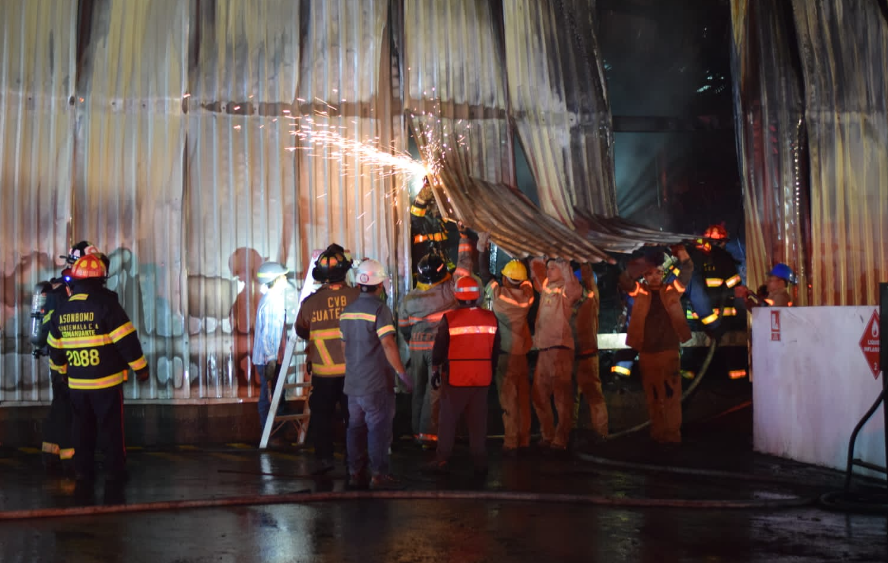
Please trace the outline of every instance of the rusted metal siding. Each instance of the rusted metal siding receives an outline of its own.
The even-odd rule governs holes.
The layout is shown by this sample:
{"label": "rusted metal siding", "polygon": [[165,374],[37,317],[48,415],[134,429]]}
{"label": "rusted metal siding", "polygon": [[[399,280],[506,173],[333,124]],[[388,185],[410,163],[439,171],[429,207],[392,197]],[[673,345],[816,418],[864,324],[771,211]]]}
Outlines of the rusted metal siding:
{"label": "rusted metal siding", "polygon": [[[799,276],[801,289],[807,286],[806,220],[809,215],[807,202],[808,178],[804,169],[804,111],[800,70],[793,65],[789,33],[791,16],[787,4],[768,0],[752,0],[732,3],[733,43],[732,59],[738,155],[743,186],[747,256],[747,281],[752,289],[764,282],[774,262],[787,262]],[[796,304],[809,304],[807,291],[801,290],[793,298]]]}
{"label": "rusted metal siding", "polygon": [[888,75],[888,21],[878,2],[861,0],[828,0],[813,2],[792,0],[805,86],[805,117],[809,141],[811,192],[811,249],[810,278],[813,305],[873,305],[879,303],[878,284],[888,279]]}
{"label": "rusted metal siding", "polygon": [[69,102],[73,100],[75,83],[77,3],[58,0],[36,0],[27,2],[0,2],[0,202],[0,232],[5,250],[0,255],[0,401],[25,401],[44,400],[49,397],[48,364],[31,358],[28,344],[30,297],[35,283],[58,274],[60,249],[66,249],[72,173],[74,112]]}
{"label": "rusted metal siding", "polygon": [[573,227],[576,208],[588,213],[609,217],[616,214],[615,184],[613,170],[613,137],[602,64],[597,47],[593,24],[594,6],[587,0],[506,0],[504,6],[505,51],[511,113],[538,187],[542,211]]}
{"label": "rusted metal siding", "polygon": [[515,186],[514,163],[511,131],[507,116],[507,101],[500,16],[493,9],[494,3],[484,0],[404,0],[402,67],[405,77],[405,110],[424,158],[429,165],[458,166],[470,176],[481,180]]}
{"label": "rusted metal siding", "polygon": [[877,2],[847,0],[772,2],[764,0],[733,0],[735,111],[743,181],[749,254],[748,275],[750,285],[762,283],[774,262],[786,262],[798,273],[799,283],[794,289],[796,305],[871,305],[878,302],[878,284],[888,275],[888,102],[888,83],[884,71],[888,62],[888,23]]}

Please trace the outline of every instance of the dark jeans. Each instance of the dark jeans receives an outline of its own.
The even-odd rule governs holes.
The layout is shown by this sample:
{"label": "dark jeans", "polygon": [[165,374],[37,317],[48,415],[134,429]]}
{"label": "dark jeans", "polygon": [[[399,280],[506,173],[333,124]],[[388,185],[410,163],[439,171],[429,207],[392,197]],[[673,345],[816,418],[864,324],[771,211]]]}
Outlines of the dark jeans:
{"label": "dark jeans", "polygon": [[316,458],[326,460],[332,459],[334,452],[333,437],[336,418],[336,405],[339,404],[342,420],[347,428],[348,424],[348,402],[347,397],[343,392],[344,376],[336,377],[325,377],[313,376],[311,394],[309,398],[309,405],[311,410],[310,425],[309,429],[312,435]]}
{"label": "dark jeans", "polygon": [[104,389],[84,390],[70,389],[71,403],[74,415],[73,431],[76,453],[74,459],[77,478],[92,478],[94,474],[94,459],[98,433],[102,436],[107,449],[105,460],[106,478],[118,478],[122,476],[125,466],[126,456],[123,427],[123,401],[122,384]]}
{"label": "dark jeans", "polygon": [[349,468],[351,475],[357,475],[367,468],[369,451],[369,467],[372,475],[383,475],[389,473],[389,449],[393,436],[393,422],[395,411],[395,394],[390,390],[382,390],[372,394],[348,397],[349,415],[347,438]]}
{"label": "dark jeans", "polygon": [[[256,370],[260,373],[260,385],[258,401],[258,407],[260,427],[263,431],[269,414],[271,403],[271,398],[274,391],[274,384],[276,380],[277,370],[277,362],[273,361],[265,365],[255,365]],[[278,406],[277,415],[281,415],[284,409],[285,397],[283,392]]]}

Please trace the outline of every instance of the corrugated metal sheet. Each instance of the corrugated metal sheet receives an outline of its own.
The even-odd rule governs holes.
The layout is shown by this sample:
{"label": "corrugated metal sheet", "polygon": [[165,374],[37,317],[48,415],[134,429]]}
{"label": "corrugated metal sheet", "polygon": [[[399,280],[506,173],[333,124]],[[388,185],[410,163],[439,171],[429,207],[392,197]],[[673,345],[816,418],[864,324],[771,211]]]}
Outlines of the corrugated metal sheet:
{"label": "corrugated metal sheet", "polygon": [[888,26],[876,3],[853,0],[829,0],[825,2],[773,2],[762,0],[735,0],[732,4],[734,43],[735,114],[737,118],[738,149],[743,174],[750,285],[763,282],[770,267],[777,262],[787,262],[800,276],[795,303],[814,305],[864,305],[877,303],[878,283],[886,278],[888,259],[888,85],[884,73],[888,59]]}
{"label": "corrugated metal sheet", "polygon": [[424,158],[430,166],[459,166],[467,175],[481,180],[514,186],[514,161],[511,132],[506,111],[507,102],[501,33],[501,18],[492,10],[492,3],[486,0],[404,0],[402,67],[405,77],[405,111],[410,117],[410,125]]}
{"label": "corrugated metal sheet", "polygon": [[[734,42],[732,58],[738,153],[742,178],[746,219],[747,277],[750,287],[763,282],[773,263],[782,262],[789,264],[801,279],[800,287],[805,287],[807,280],[806,230],[808,179],[802,166],[804,157],[804,119],[800,76],[792,61],[788,4],[757,0],[733,2],[732,11]],[[794,296],[796,304],[808,304],[808,295],[805,290]]]}
{"label": "corrugated metal sheet", "polygon": [[0,201],[0,232],[5,248],[0,257],[0,401],[45,400],[49,397],[48,364],[32,360],[28,344],[30,295],[35,284],[57,274],[59,249],[66,249],[72,173],[74,110],[68,103],[73,100],[75,83],[77,3],[60,0],[37,0],[26,2],[0,2]]}
{"label": "corrugated metal sheet", "polygon": [[815,2],[792,0],[805,85],[805,115],[809,143],[811,187],[811,243],[810,282],[812,286],[812,305],[873,305],[878,303],[878,283],[888,279],[888,75],[888,21],[878,2],[862,0],[827,0]]}
{"label": "corrugated metal sheet", "polygon": [[505,62],[508,72],[510,110],[537,184],[543,211],[568,225],[573,225],[575,207],[587,213],[608,216],[616,215],[612,124],[606,93],[602,62],[598,52],[593,23],[594,5],[588,0],[513,0],[504,2]]}

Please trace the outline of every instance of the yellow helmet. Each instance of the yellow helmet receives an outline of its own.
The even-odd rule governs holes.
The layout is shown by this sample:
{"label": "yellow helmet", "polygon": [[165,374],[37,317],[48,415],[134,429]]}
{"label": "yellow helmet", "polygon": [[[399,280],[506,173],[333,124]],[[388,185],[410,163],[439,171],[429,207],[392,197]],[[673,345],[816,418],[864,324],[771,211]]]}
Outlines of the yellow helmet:
{"label": "yellow helmet", "polygon": [[524,281],[528,279],[525,265],[521,262],[517,260],[512,260],[503,267],[502,275],[516,281]]}

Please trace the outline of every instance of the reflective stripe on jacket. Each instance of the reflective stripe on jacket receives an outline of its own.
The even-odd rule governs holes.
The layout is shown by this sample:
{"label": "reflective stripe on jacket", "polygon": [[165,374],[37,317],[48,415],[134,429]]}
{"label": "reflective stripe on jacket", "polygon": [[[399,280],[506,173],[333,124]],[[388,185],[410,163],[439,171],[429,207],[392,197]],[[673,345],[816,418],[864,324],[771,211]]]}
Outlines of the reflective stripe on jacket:
{"label": "reflective stripe on jacket", "polygon": [[298,336],[308,341],[307,352],[312,368],[312,374],[321,377],[337,377],[345,375],[345,363],[339,326],[340,315],[347,305],[355,301],[360,294],[360,289],[343,284],[329,284],[322,287],[305,299],[297,315],[296,330]]}
{"label": "reflective stripe on jacket", "polygon": [[67,376],[68,384],[71,389],[88,390],[109,388],[120,384],[127,380],[128,368],[137,371],[146,367],[147,363],[135,328],[118,301],[116,293],[98,286],[77,289],[68,301],[56,309],[51,318],[48,342],[50,349],[50,367],[52,371]]}
{"label": "reflective stripe on jacket", "polygon": [[[692,260],[688,259],[680,264],[680,276],[668,284],[664,284],[659,290],[661,300],[670,318],[671,324],[678,336],[680,342],[685,342],[692,337],[680,299],[690,280],[694,268]],[[620,283],[621,287],[628,292],[629,296],[635,298],[626,339],[626,344],[637,351],[641,351],[643,346],[645,321],[651,302],[651,291],[647,285],[630,279],[625,271],[621,274]]]}
{"label": "reflective stripe on jacket", "polygon": [[497,318],[492,312],[476,307],[457,309],[446,314],[447,332],[449,339],[449,345],[447,351],[447,359],[449,366],[449,385],[457,387],[481,387],[490,385],[493,374],[493,356],[499,353],[494,348],[497,332]]}

